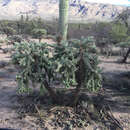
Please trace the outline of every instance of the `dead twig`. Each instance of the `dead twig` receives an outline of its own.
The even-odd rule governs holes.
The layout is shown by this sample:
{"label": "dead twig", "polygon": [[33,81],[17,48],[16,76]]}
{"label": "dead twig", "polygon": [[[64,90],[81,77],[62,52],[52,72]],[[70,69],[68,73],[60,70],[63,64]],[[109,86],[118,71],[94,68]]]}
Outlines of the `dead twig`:
{"label": "dead twig", "polygon": [[123,128],[119,120],[116,119],[113,114],[110,106],[107,104],[108,108],[109,108],[109,112],[107,114],[110,119],[122,130],[123,130]]}
{"label": "dead twig", "polygon": [[41,120],[44,121],[47,119],[46,116],[43,116],[43,112],[42,112],[38,109],[37,105],[34,104],[35,108],[36,109]]}

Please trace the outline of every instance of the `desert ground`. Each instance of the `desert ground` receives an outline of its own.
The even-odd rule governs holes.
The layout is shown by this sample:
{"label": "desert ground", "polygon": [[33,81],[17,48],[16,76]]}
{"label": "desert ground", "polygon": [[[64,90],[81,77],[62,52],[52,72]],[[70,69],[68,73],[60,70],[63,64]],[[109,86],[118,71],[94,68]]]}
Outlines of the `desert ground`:
{"label": "desert ground", "polygon": [[[106,57],[104,56],[100,56],[100,60],[101,60],[100,66],[102,70],[103,80],[104,80],[103,84],[103,88],[104,102],[105,102],[110,105],[112,114],[114,115],[114,117],[118,119],[122,125],[124,129],[125,130],[130,130],[130,73],[127,72],[130,72],[130,59],[128,59],[128,63],[126,64],[121,64],[117,61],[121,58],[117,56]],[[11,45],[7,45],[3,44],[1,45],[0,54],[0,128],[11,128],[25,130],[42,130],[46,128],[41,128],[36,122],[37,118],[27,115],[26,116],[21,118],[18,113],[17,111],[20,105],[18,96],[17,91],[17,84],[15,79],[17,72],[17,68],[11,64],[11,54],[12,53],[3,51],[4,50],[11,48]],[[92,128],[89,127],[85,129],[91,130]],[[43,41],[49,42],[49,40],[45,40]],[[47,129],[51,130],[51,127]]]}

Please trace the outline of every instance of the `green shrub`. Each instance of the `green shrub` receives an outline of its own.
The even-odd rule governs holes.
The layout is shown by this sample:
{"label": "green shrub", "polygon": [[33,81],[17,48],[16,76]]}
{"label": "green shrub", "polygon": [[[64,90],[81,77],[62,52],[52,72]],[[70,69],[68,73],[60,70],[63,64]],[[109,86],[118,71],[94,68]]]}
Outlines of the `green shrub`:
{"label": "green shrub", "polygon": [[22,37],[18,35],[12,35],[14,36],[9,36],[8,39],[13,45],[16,41],[17,42],[21,43],[22,41]]}
{"label": "green shrub", "polygon": [[124,52],[126,52],[123,50],[127,49],[127,51],[125,55],[122,56],[124,57],[123,60],[120,62],[125,63],[126,63],[128,57],[130,53],[130,37],[128,35],[127,39],[122,42],[120,42],[116,45],[120,47],[121,47]]}
{"label": "green shrub", "polygon": [[117,47],[118,46],[124,48],[130,48],[130,41],[126,41],[128,42],[122,42],[118,43]]}
{"label": "green shrub", "polygon": [[42,39],[47,33],[48,32],[44,29],[36,29],[38,28],[32,30],[33,39],[34,38],[38,38],[39,40],[40,43]]}
{"label": "green shrub", "polygon": [[113,42],[118,43],[123,41],[128,37],[127,32],[128,29],[127,28],[124,24],[116,23],[118,24],[113,24],[111,34],[113,41]]}
{"label": "green shrub", "polygon": [[3,31],[7,36],[7,37],[11,35],[14,35],[16,32],[13,28],[9,27],[3,27]]}

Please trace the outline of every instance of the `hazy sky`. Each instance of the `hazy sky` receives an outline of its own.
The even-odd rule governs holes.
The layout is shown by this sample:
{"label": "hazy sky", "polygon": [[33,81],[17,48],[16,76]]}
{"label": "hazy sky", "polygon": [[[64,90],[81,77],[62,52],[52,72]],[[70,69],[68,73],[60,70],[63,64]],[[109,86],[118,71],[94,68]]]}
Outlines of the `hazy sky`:
{"label": "hazy sky", "polygon": [[107,3],[117,5],[123,5],[130,6],[130,0],[85,0],[89,2],[102,3]]}

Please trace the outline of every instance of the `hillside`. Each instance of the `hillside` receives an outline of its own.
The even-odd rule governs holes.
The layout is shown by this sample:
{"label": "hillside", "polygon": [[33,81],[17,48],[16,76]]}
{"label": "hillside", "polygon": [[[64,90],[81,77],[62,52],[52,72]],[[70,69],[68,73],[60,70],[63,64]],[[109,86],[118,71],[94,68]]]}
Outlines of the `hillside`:
{"label": "hillside", "polygon": [[[18,19],[21,15],[25,15],[27,14],[31,17],[40,17],[44,19],[49,20],[57,19],[58,17],[58,0],[1,0],[0,3],[0,19]],[[70,5],[69,20],[72,21],[78,22],[94,21],[110,21],[114,19],[117,15],[123,11],[126,7],[106,4],[90,3],[84,1],[86,0],[70,0]]]}

